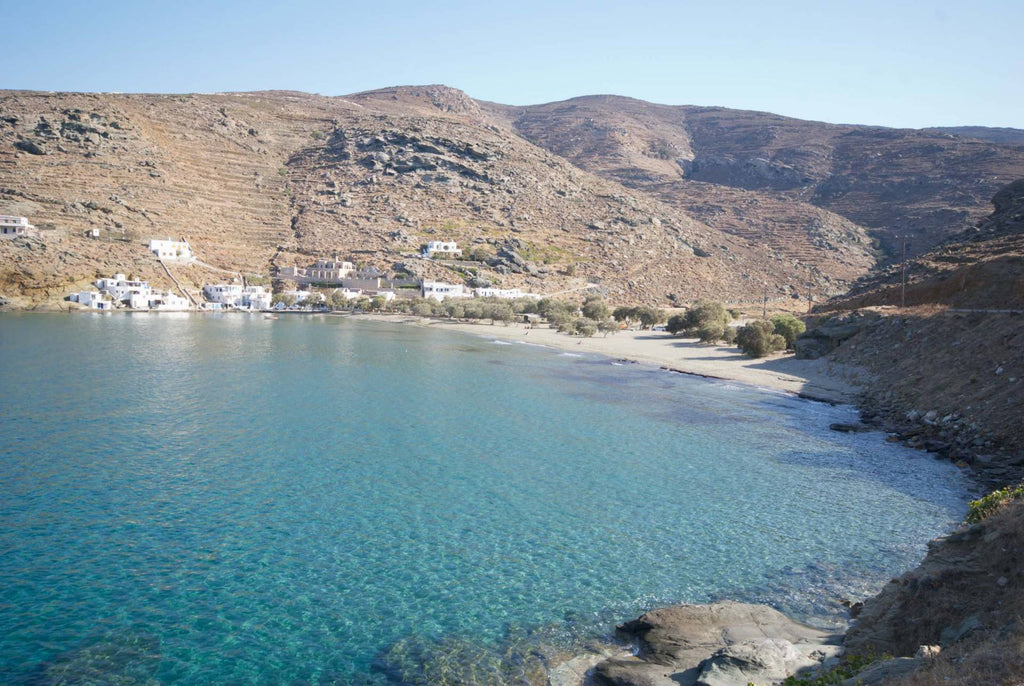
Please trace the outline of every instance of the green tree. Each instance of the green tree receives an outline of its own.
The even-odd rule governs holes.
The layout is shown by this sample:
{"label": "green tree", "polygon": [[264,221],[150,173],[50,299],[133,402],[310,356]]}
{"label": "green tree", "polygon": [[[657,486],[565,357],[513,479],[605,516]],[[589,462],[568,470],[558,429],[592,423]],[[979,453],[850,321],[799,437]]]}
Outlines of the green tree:
{"label": "green tree", "polygon": [[271,300],[273,306],[279,303],[283,303],[287,308],[295,304],[296,298],[293,294],[287,293],[274,293]]}
{"label": "green tree", "polygon": [[649,329],[658,324],[666,321],[666,315],[664,311],[658,308],[644,305],[636,308],[636,316],[640,323],[642,329]]}
{"label": "green tree", "polygon": [[711,325],[720,324],[724,327],[728,325],[732,319],[731,315],[721,303],[710,301],[699,301],[692,307],[686,311],[685,315],[688,329],[694,330],[698,330],[702,327]]}
{"label": "green tree", "polygon": [[597,322],[608,319],[611,314],[611,310],[605,302],[602,296],[596,294],[587,296],[582,306],[581,310],[584,317]]}
{"label": "green tree", "polygon": [[785,349],[785,340],[781,335],[774,333],[775,328],[771,321],[763,320],[756,320],[739,329],[736,336],[736,342],[741,351],[752,357],[758,358],[763,357],[772,352]]}
{"label": "green tree", "polygon": [[597,323],[597,327],[598,331],[604,334],[605,338],[610,333],[616,333],[620,328],[620,324],[610,319],[606,319]]}
{"label": "green tree", "polygon": [[637,320],[638,318],[637,312],[638,308],[633,306],[621,306],[616,308],[612,313],[612,316],[615,321],[628,324],[629,322]]}
{"label": "green tree", "polygon": [[668,318],[666,325],[666,331],[674,336],[675,335],[685,332],[689,327],[686,314],[677,314]]}
{"label": "green tree", "polygon": [[424,317],[431,317],[434,313],[434,307],[430,302],[424,301],[413,303],[411,311],[413,315]]}
{"label": "green tree", "polygon": [[798,336],[806,330],[806,324],[791,314],[786,313],[782,314],[773,315],[770,320],[774,326],[774,333],[782,336],[786,340],[786,349],[792,349],[795,341]]}
{"label": "green tree", "polygon": [[566,301],[549,298],[544,298],[537,302],[537,311],[541,316],[550,321],[553,321],[553,317],[560,315],[565,315],[574,316],[579,308],[574,304]]}
{"label": "green tree", "polygon": [[329,295],[328,301],[332,309],[342,309],[348,306],[349,302],[341,289],[336,289]]}

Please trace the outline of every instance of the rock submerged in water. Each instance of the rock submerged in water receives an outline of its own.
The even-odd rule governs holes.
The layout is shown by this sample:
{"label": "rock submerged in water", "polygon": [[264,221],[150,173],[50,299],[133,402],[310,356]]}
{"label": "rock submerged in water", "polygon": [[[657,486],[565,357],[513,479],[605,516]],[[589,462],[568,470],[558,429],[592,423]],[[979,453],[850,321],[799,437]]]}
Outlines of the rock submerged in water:
{"label": "rock submerged in water", "polygon": [[612,658],[597,665],[593,673],[594,683],[603,686],[743,686],[750,682],[778,681],[800,669],[811,667],[839,654],[842,637],[798,623],[770,607],[732,602],[723,602],[706,605],[680,605],[655,610],[618,627],[620,635],[638,643],[637,656]]}

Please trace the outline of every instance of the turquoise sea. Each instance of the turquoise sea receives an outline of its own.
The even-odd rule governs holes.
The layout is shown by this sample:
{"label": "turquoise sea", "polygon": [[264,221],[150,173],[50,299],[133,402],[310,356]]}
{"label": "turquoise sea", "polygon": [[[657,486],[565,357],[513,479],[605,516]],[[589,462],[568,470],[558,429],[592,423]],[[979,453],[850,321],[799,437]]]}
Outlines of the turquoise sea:
{"label": "turquoise sea", "polygon": [[885,442],[883,435],[831,433],[828,423],[855,419],[854,410],[611,360],[414,327],[326,316],[97,315],[0,315],[0,683],[285,684],[425,682],[431,655],[470,662],[508,653],[511,641],[581,641],[656,605],[726,597],[769,602],[805,618],[826,623],[840,596],[864,594],[921,560],[927,540],[949,529],[966,511],[967,484],[951,465]]}

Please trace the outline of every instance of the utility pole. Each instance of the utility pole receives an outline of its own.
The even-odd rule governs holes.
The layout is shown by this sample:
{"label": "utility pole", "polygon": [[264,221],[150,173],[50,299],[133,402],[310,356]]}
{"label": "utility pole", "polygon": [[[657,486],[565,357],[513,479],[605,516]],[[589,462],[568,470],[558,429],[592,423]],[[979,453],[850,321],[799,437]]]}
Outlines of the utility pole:
{"label": "utility pole", "polygon": [[907,266],[906,259],[907,237],[905,234],[902,238],[902,254],[901,277],[901,309],[905,309],[906,279],[906,270]]}
{"label": "utility pole", "polygon": [[762,319],[767,319],[766,311],[767,309],[767,295],[768,285],[766,281],[764,282],[763,301],[763,308]]}

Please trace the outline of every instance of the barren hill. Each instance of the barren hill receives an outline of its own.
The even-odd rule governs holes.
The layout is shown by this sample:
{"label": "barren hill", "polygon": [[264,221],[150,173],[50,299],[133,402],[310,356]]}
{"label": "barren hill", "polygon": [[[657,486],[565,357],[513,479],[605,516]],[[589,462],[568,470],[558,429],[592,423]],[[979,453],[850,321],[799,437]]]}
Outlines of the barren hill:
{"label": "barren hill", "polygon": [[[842,236],[856,229],[807,206],[821,208],[871,230],[890,255],[897,255],[898,235],[914,234],[913,252],[920,253],[983,217],[992,193],[1024,172],[1024,147],[999,143],[1016,140],[1017,131],[972,127],[954,130],[980,137],[972,138],[942,129],[910,130],[831,124],[798,120],[767,113],[702,107],[658,105],[616,96],[592,96],[530,107],[489,106],[489,110],[514,126],[524,137],[569,159],[579,166],[674,201],[719,227],[709,213],[719,213],[721,228],[745,234],[744,224],[774,221],[786,207],[780,232],[795,243],[805,243],[802,226],[827,226],[826,234]],[[724,193],[724,188],[758,192],[742,196],[752,210],[736,218],[727,210],[737,196]],[[720,197],[708,199],[707,184],[714,184]]]}
{"label": "barren hill", "polygon": [[966,309],[1024,309],[1024,178],[1000,190],[991,200],[995,211],[972,227],[954,236],[926,253],[908,261],[905,271],[906,286],[904,291],[904,265],[895,265],[861,280],[848,294],[834,299],[827,304],[828,309],[842,309],[878,305],[899,305],[904,299],[907,305],[943,305]]}
{"label": "barren hill", "polygon": [[[261,274],[326,255],[350,256],[368,266],[455,281],[474,273],[479,280],[548,294],[598,284],[613,300],[664,305],[707,297],[741,301],[794,298],[810,289],[816,299],[841,292],[874,265],[872,246],[858,216],[886,217],[901,200],[874,197],[871,189],[890,183],[863,164],[873,153],[856,150],[849,135],[897,155],[912,152],[904,140],[921,136],[946,143],[917,151],[905,165],[918,169],[957,168],[934,182],[943,193],[919,192],[900,217],[940,203],[951,223],[978,213],[972,194],[1012,168],[1024,169],[1024,151],[943,134],[892,132],[817,124],[756,113],[669,107],[612,97],[585,98],[533,108],[512,108],[481,102],[445,86],[394,87],[336,98],[287,91],[201,95],[145,95],[0,92],[0,213],[26,215],[42,230],[42,239],[0,242],[0,294],[22,306],[51,302],[117,268],[166,286],[170,281],[142,245],[147,238],[185,236],[206,265],[228,271]],[[456,239],[473,259],[448,265],[417,258],[420,245],[432,239]],[[178,279],[190,290],[223,275],[201,266],[178,270]],[[962,149],[971,151],[971,165],[958,166]],[[854,205],[845,218],[827,207]],[[962,187],[953,199],[942,194],[958,182]],[[85,238],[85,229],[100,229],[100,240]],[[834,203],[819,201],[830,187]]]}

